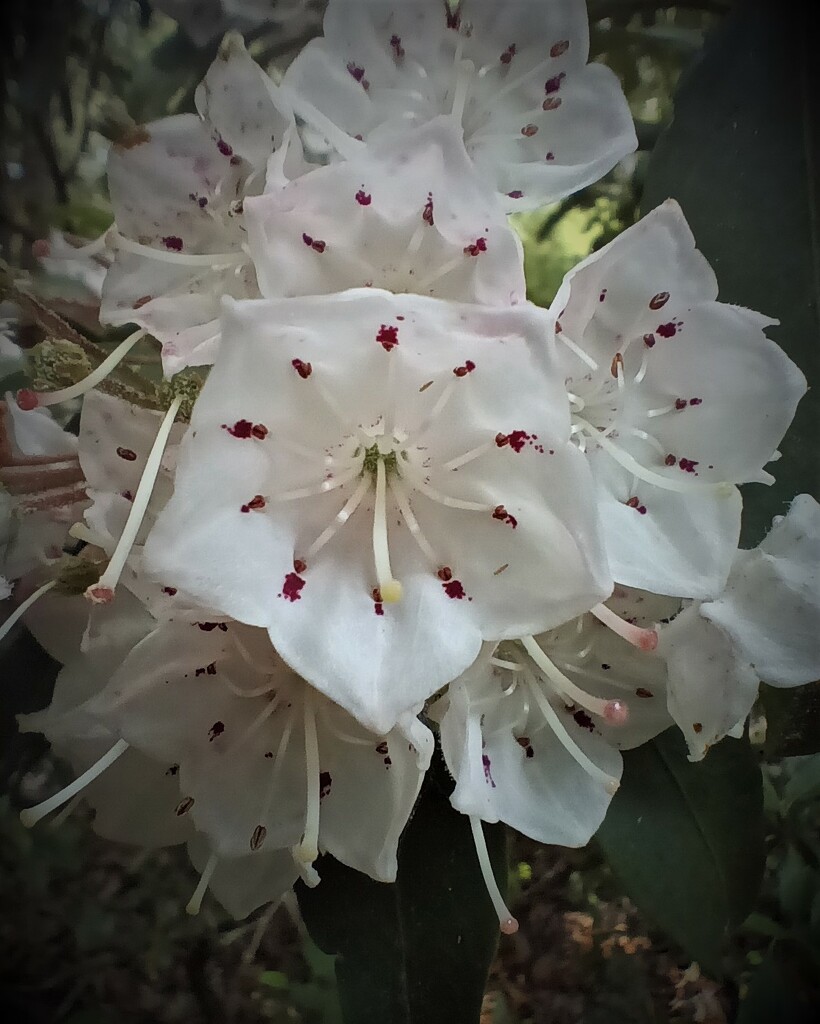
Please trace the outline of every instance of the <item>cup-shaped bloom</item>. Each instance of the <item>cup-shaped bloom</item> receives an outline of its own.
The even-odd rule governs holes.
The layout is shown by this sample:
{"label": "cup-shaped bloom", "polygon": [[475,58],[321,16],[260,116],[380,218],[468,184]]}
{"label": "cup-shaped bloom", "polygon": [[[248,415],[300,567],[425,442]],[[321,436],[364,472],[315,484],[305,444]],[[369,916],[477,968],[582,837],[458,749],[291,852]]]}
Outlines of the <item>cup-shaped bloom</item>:
{"label": "cup-shaped bloom", "polygon": [[701,759],[710,747],[746,718],[755,700],[761,681],[776,687],[794,687],[820,678],[820,505],[806,494],[796,496],[786,516],[778,518],[766,538],[754,549],[736,551],[725,590],[709,602],[694,602],[661,630],[658,650],[668,664],[669,708],[686,737],[692,759]]}
{"label": "cup-shaped bloom", "polygon": [[248,242],[262,294],[266,297],[324,294],[358,286],[373,286],[396,292],[409,292],[490,305],[509,305],[524,301],[526,291],[520,241],[508,225],[506,215],[473,166],[451,119],[440,117],[398,137],[368,146],[349,160],[321,168],[246,203]]}
{"label": "cup-shaped bloom", "polygon": [[257,297],[255,273],[244,245],[243,198],[263,191],[269,158],[275,154],[285,162],[292,135],[293,116],[260,67],[250,58],[240,38],[229,34],[197,93],[200,116],[186,113],[135,128],[111,150],[107,169],[116,226],[106,235],[116,254],[105,280],[100,315],[103,322],[115,325],[137,323],[163,342],[163,367],[169,375],[189,365],[210,364],[219,341],[219,301],[222,295]]}
{"label": "cup-shaped bloom", "polygon": [[160,626],[129,654],[92,707],[99,719],[133,746],[157,761],[176,766],[185,812],[209,840],[217,857],[242,857],[254,852],[293,848],[297,863],[310,864],[321,850],[381,881],[395,880],[397,841],[412,809],[433,750],[432,733],[411,714],[386,735],[373,735],[293,673],[275,653],[265,632],[230,621],[201,622],[182,616]]}
{"label": "cup-shaped bloom", "polygon": [[378,734],[390,730],[400,715],[464,671],[477,655],[482,640],[544,631],[584,611],[609,594],[612,585],[601,552],[586,461],[569,441],[569,410],[562,379],[554,370],[550,321],[534,307],[489,308],[360,288],[333,296],[224,303],[223,349],[193,410],[190,430],[181,448],[173,496],[146,540],[144,563],[160,581],[245,623],[267,628],[276,649],[296,671]]}
{"label": "cup-shaped bloom", "polygon": [[762,330],[772,322],[757,313],[718,302],[715,275],[696,246],[679,206],[670,200],[569,272],[552,305],[572,409],[574,438],[588,459],[595,478],[608,558],[615,580],[626,585],[680,597],[708,598],[723,589],[737,547],[742,504],[735,484],[772,481],[763,468],[773,458],[807,384],[801,371]]}
{"label": "cup-shaped bloom", "polygon": [[636,147],[636,136],[624,95],[613,73],[598,63],[587,64],[589,46],[586,7],[582,0],[552,0],[548,3],[467,0],[451,6],[439,0],[387,3],[382,0],[330,0],[324,20],[324,38],[312,40],[291,64],[282,83],[297,112],[347,158],[355,148],[354,138],[370,141],[379,135],[403,135],[410,124],[419,124],[446,113],[461,129],[467,150],[482,177],[502,195],[510,212],[554,201],[598,179]]}

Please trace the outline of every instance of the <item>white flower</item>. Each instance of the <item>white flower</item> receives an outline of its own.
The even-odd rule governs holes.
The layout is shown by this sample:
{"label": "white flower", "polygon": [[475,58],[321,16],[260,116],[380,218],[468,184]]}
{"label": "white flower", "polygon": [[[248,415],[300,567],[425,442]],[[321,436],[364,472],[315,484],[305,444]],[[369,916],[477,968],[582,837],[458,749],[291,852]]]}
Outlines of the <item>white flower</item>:
{"label": "white flower", "polygon": [[286,186],[246,202],[248,241],[262,295],[266,297],[324,294],[358,286],[374,286],[395,292],[410,292],[493,305],[509,305],[524,301],[526,291],[520,242],[484,181],[477,176],[451,119],[440,117],[397,138],[371,146],[350,160],[313,171]]}
{"label": "white flower", "polygon": [[111,151],[108,170],[110,191],[116,219],[115,227],[103,237],[116,248],[116,258],[104,281],[101,321],[115,325],[137,323],[163,342],[163,364],[167,374],[211,362],[219,341],[219,303],[221,296],[250,297],[258,295],[254,271],[246,251],[243,198],[263,190],[270,157],[273,182],[284,181],[284,163],[294,172],[301,165],[299,153],[288,153],[294,130],[293,116],[261,68],[249,57],[240,38],[229,34],[196,95],[200,115],[178,115],[136,129]]}
{"label": "white flower", "polygon": [[627,104],[614,74],[598,63],[588,64],[588,25],[583,0],[552,0],[548,3],[468,1],[450,6],[440,0],[388,3],[383,0],[330,0],[324,22],[324,38],[312,40],[289,66],[282,84],[298,113],[347,158],[356,150],[355,139],[403,135],[409,127],[447,113],[463,131],[464,143],[481,176],[503,196],[507,210],[528,209],[560,198],[598,179],[638,145]]}
{"label": "white flower", "polygon": [[585,461],[569,442],[569,410],[562,382],[553,369],[551,325],[535,307],[488,308],[361,288],[333,296],[225,304],[223,349],[195,406],[189,434],[181,452],[174,495],[145,543],[145,565],[157,578],[241,621],[267,628],[277,650],[295,670],[378,734],[387,732],[403,711],[422,702],[475,659],[482,640],[542,631],[578,614],[610,594],[611,582],[603,567]]}
{"label": "white flower", "polygon": [[593,471],[611,571],[618,582],[658,593],[684,597],[709,597],[723,589],[739,537],[741,502],[735,483],[772,481],[762,467],[772,459],[807,385],[801,372],[762,329],[773,322],[754,312],[718,302],[714,273],[698,250],[678,205],[670,200],[569,272],[553,304],[563,365],[573,409],[573,432]]}
{"label": "white flower", "polygon": [[670,709],[688,741],[691,759],[701,759],[709,748],[746,717],[756,697],[760,681],[780,688],[807,684],[820,676],[820,505],[805,493],[795,498],[786,516],[776,520],[767,537],[754,550],[737,550],[725,590],[712,601],[693,603],[661,630],[659,650],[668,663]]}
{"label": "white flower", "polygon": [[230,621],[195,621],[184,616],[160,626],[128,655],[99,698],[88,706],[112,731],[156,761],[177,766],[185,811],[211,844],[217,857],[237,858],[261,850],[292,849],[298,866],[310,865],[321,850],[383,882],[395,880],[397,842],[413,806],[433,749],[432,734],[410,713],[387,735],[371,735],[339,708],[314,691],[277,657],[265,632]]}

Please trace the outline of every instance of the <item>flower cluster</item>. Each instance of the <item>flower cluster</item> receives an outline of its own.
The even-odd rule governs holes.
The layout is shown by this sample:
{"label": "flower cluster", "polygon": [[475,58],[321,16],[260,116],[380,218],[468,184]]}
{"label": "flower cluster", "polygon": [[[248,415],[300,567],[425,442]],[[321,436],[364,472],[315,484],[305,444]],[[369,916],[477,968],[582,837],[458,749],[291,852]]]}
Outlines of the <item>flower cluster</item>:
{"label": "flower cluster", "polygon": [[[299,877],[314,886],[320,851],[385,882],[396,878],[398,846],[438,738],[454,783],[452,806],[469,817],[481,867],[503,931],[516,929],[490,871],[481,823],[501,821],[542,842],[584,845],[599,826],[621,778],[621,753],[677,723],[695,760],[746,720],[760,685],[797,686],[820,674],[820,506],[800,495],[756,550],[738,550],[742,484],[772,482],[768,470],[806,386],[802,373],[766,335],[767,318],[717,301],[717,284],[677,205],[670,200],[570,272],[548,311],[526,302],[521,246],[506,215],[559,199],[604,175],[637,144],[625,100],[612,73],[588,60],[587,28],[582,0],[509,4],[330,0],[324,27],[275,85],[229,35],[196,95],[197,111],[137,128],[112,149],[108,173],[116,224],[76,256],[108,253],[100,316],[106,325],[138,327],[94,369],[58,345],[42,358],[60,389],[29,388],[5,399],[0,474],[10,508],[6,572],[15,583],[16,613],[63,665],[50,708],[22,719],[24,728],[44,732],[79,774],[75,782],[22,815],[29,825],[76,797],[90,802],[100,834],[147,845],[187,842],[202,876],[189,908],[196,910],[207,887],[237,916],[281,895]],[[120,361],[146,336],[159,341],[165,383],[136,382]],[[83,395],[78,439],[60,429],[45,407]],[[67,523],[76,549],[60,554]]]}

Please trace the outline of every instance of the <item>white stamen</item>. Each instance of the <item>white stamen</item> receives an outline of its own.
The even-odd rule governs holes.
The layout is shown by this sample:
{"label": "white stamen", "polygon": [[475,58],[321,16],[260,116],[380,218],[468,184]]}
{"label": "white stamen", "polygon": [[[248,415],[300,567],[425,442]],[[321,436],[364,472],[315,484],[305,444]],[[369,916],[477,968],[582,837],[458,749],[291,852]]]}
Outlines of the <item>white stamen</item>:
{"label": "white stamen", "polygon": [[249,257],[243,252],[191,254],[160,249],[137,242],[114,231],[112,235],[112,242],[119,249],[138,255],[148,257],[157,261],[178,265],[214,269],[228,267],[247,262]]}
{"label": "white stamen", "polygon": [[320,768],[315,713],[310,695],[306,693],[304,699],[304,725],[306,784],[306,814],[303,838],[297,849],[298,859],[308,865],[318,858],[318,846],[320,815]]}
{"label": "white stamen", "polygon": [[128,749],[129,745],[125,740],[119,739],[107,753],[69,785],[48,799],[33,807],[23,810],[20,814],[20,822],[27,828],[31,828],[45,816],[65,803],[81,791],[107,769],[119,757]]}
{"label": "white stamen", "polygon": [[459,378],[452,378],[444,388],[429,413],[424,418],[411,432],[416,437],[423,435],[443,410],[453,393]]}
{"label": "white stamen", "polygon": [[278,708],[282,706],[283,698],[275,694],[274,696],[234,743],[229,747],[229,751],[235,749],[241,749],[249,737],[256,733],[264,723]]}
{"label": "white stamen", "polygon": [[[327,140],[345,159],[349,160],[358,158],[365,147],[365,143],[355,139],[340,129],[336,124],[302,96],[286,86],[280,84],[278,88],[281,94],[287,98],[296,114],[324,136]],[[271,82],[268,88],[272,88]]]}
{"label": "white stamen", "polygon": [[590,759],[570,735],[555,710],[534,680],[530,678],[528,686],[546,721],[559,741],[580,767],[584,769],[590,776],[603,784],[609,794],[614,794],[620,786],[617,779],[606,772],[594,763]]}
{"label": "white stamen", "polygon": [[115,589],[144,519],[161,465],[163,454],[178,411],[182,402],[182,395],[173,400],[161,424],[151,449],[126,523],[108,566],[98,582],[86,590],[86,595],[93,603],[105,603],[113,599]]}
{"label": "white stamen", "polygon": [[567,395],[573,408],[573,413],[579,413],[583,411],[586,406],[586,402],[580,397],[569,391],[567,391]]}
{"label": "white stamen", "polygon": [[113,349],[103,362],[82,380],[70,386],[50,392],[35,392],[40,407],[53,405],[79,397],[95,387],[111,373],[138,341],[146,335],[146,330],[137,330]]}
{"label": "white stamen", "polygon": [[563,333],[556,335],[561,342],[567,346],[573,353],[593,371],[597,371],[599,367],[597,362],[590,356],[579,346]]}
{"label": "white stamen", "polygon": [[626,719],[627,710],[623,702],[606,700],[592,696],[572,682],[549,658],[535,641],[533,636],[520,638],[520,642],[535,663],[544,673],[557,689],[559,695],[563,695],[593,714],[597,715],[614,724],[622,724]]}
{"label": "white stamen", "polygon": [[188,915],[195,916],[200,912],[202,901],[204,896],[218,863],[218,858],[216,854],[212,852],[207,862],[198,884],[191,898],[185,908]]}
{"label": "white stamen", "polygon": [[319,710],[322,716],[325,728],[330,732],[338,739],[343,742],[359,746],[374,746],[372,739],[368,739],[353,736],[341,730],[333,723],[331,707],[325,704],[321,704]]}
{"label": "white stamen", "polygon": [[652,651],[657,648],[658,640],[657,630],[643,628],[630,623],[623,619],[604,604],[599,604],[591,609],[591,613],[601,622],[635,647],[643,651]]}
{"label": "white stamen", "polygon": [[505,934],[510,935],[516,933],[519,927],[517,919],[512,916],[501,895],[492,869],[480,818],[470,814],[469,819],[474,843],[483,879],[494,908],[498,917],[500,930]]}
{"label": "white stamen", "polygon": [[2,640],[25,613],[39,598],[56,586],[58,580],[54,579],[49,581],[41,586],[36,590],[16,608],[0,627],[0,640]]}
{"label": "white stamen", "polygon": [[318,496],[343,486],[359,476],[364,458],[363,452],[350,472],[338,477],[327,478],[320,483],[311,486],[284,492],[278,495],[274,496],[273,500],[277,502],[286,502],[308,497]]}
{"label": "white stamen", "polygon": [[646,374],[648,366],[649,351],[646,347],[644,349],[640,366],[633,380],[632,384],[640,384],[643,380]]}
{"label": "white stamen", "polygon": [[394,578],[390,562],[386,510],[386,474],[383,458],[378,458],[376,468],[376,480],[372,536],[375,570],[382,601],[387,604],[398,603],[402,597],[402,584]]}
{"label": "white stamen", "polygon": [[465,106],[470,86],[475,70],[475,66],[472,60],[458,60],[457,70],[451,117],[461,124],[463,118]]}
{"label": "white stamen", "polygon": [[394,478],[388,483],[407,527],[420,548],[433,566],[440,566],[441,562],[424,535],[410,505],[408,497],[400,480]]}
{"label": "white stamen", "polygon": [[474,502],[451,497],[440,492],[416,474],[415,468],[409,462],[401,462],[399,466],[400,475],[408,480],[414,488],[432,500],[447,507],[461,510],[485,512],[494,510],[496,506],[490,504]]}
{"label": "white stamen", "polygon": [[371,479],[365,474],[356,490],[343,507],[336,515],[333,522],[319,536],[309,547],[305,556],[308,561],[332,539],[338,531],[348,520],[370,489]]}
{"label": "white stamen", "polygon": [[277,750],[268,783],[265,796],[260,814],[260,822],[264,822],[269,816],[277,782],[284,762],[284,756],[288,747],[294,723],[295,714],[292,708],[284,727]]}
{"label": "white stamen", "polygon": [[620,427],[622,433],[628,433],[639,438],[652,446],[656,450],[658,454],[665,457],[665,449],[654,436],[638,428],[632,427]]}
{"label": "white stamen", "polygon": [[521,85],[533,78],[543,74],[550,64],[551,57],[543,60],[536,65],[505,84],[505,85],[493,93],[493,104],[497,105],[498,100],[503,96],[516,89]]}
{"label": "white stamen", "polygon": [[460,255],[443,264],[423,278],[416,282],[415,291],[420,293],[456,269],[463,266],[465,259],[473,258],[461,254]]}
{"label": "white stamen", "polygon": [[98,534],[92,531],[85,523],[79,521],[72,524],[68,531],[69,536],[74,539],[82,541],[90,545],[105,549],[105,540]]}
{"label": "white stamen", "polygon": [[498,658],[492,657],[490,660],[492,665],[513,672],[519,672],[523,671],[523,666],[517,662],[513,662]]}
{"label": "white stamen", "polygon": [[698,490],[709,492],[718,492],[725,487],[725,482],[717,483],[684,479],[677,480],[647,468],[584,420],[579,418],[578,422],[593,440],[597,443],[621,465],[639,479],[665,490],[682,493]]}
{"label": "white stamen", "polygon": [[675,403],[672,403],[666,406],[648,410],[646,414],[647,418],[654,418],[668,413],[676,409]]}
{"label": "white stamen", "polygon": [[444,463],[442,468],[449,470],[454,470],[458,469],[491,450],[496,443],[493,441],[489,441],[467,452]]}

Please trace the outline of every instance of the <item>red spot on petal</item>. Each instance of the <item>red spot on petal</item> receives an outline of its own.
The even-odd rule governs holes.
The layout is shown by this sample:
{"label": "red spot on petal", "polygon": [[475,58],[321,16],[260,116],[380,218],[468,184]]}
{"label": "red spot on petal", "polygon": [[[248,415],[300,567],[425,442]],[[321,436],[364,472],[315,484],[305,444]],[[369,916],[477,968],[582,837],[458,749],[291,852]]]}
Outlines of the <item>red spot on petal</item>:
{"label": "red spot on petal", "polygon": [[279,595],[292,603],[301,599],[301,591],[307,582],[295,573],[288,573],[285,577],[282,591]]}
{"label": "red spot on petal", "polygon": [[679,398],[675,400],[675,409],[679,411],[685,409],[688,403],[685,399]]}
{"label": "red spot on petal", "polygon": [[454,368],[453,373],[458,377],[463,377],[472,372],[475,368],[475,363],[471,360],[466,360],[464,365]]}
{"label": "red spot on petal", "polygon": [[116,452],[119,457],[126,461],[132,462],[137,460],[137,456],[133,450],[123,447],[117,447]]}
{"label": "red spot on petal", "polygon": [[152,300],[153,297],[150,295],[144,295],[136,300],[133,304],[133,308],[136,310],[141,308]]}
{"label": "red spot on petal", "polygon": [[306,233],[302,233],[302,239],[305,245],[309,247],[313,246],[313,237]]}
{"label": "red spot on petal", "polygon": [[657,328],[655,332],[665,339],[675,337],[680,326],[683,326],[679,322],[671,321],[665,324],[660,324]]}
{"label": "red spot on petal", "polygon": [[697,406],[701,404],[703,400],[698,397],[694,397],[689,400],[690,406]]}
{"label": "red spot on petal", "polygon": [[253,425],[250,420],[240,419],[232,425],[222,424],[222,428],[228,431],[231,436],[241,439],[247,439],[251,437]]}
{"label": "red spot on petal", "polygon": [[528,138],[532,137],[536,135],[538,131],[538,126],[532,123],[529,123],[521,128],[521,134]]}
{"label": "red spot on petal", "polygon": [[637,697],[645,699],[653,697],[653,693],[647,689],[640,687],[635,691]]}
{"label": "red spot on petal", "polygon": [[220,137],[216,140],[216,144],[219,151],[223,156],[229,157],[233,156],[234,152],[231,146]]}
{"label": "red spot on petal", "polygon": [[517,518],[509,513],[506,509],[504,505],[497,505],[492,514],[493,518],[505,523],[515,529],[517,528],[518,522]]}
{"label": "red spot on petal", "polygon": [[369,87],[369,83],[365,77],[365,68],[350,61],[346,66],[349,74],[367,90]]}
{"label": "red spot on petal", "polygon": [[569,48],[570,44],[569,40],[562,40],[555,43],[550,49],[550,55],[552,58],[556,58],[564,54]]}
{"label": "red spot on petal", "polygon": [[374,602],[374,613],[379,616],[384,616],[384,610],[381,592],[379,588],[374,588],[371,595]]}
{"label": "red spot on petal", "polygon": [[390,351],[399,344],[398,331],[398,326],[382,324],[376,336],[376,342],[380,344],[386,351]]}
{"label": "red spot on petal", "polygon": [[367,206],[371,205],[372,199],[372,195],[367,193],[360,189],[356,194],[355,197],[357,203],[362,206]]}
{"label": "red spot on petal", "polygon": [[487,251],[487,246],[486,239],[482,237],[478,237],[474,242],[464,247],[463,251],[465,255],[475,257]]}
{"label": "red spot on petal", "polygon": [[646,347],[650,348],[654,347],[656,343],[656,339],[653,333],[647,333],[643,335],[643,341]]}
{"label": "red spot on petal", "polygon": [[461,600],[466,597],[466,593],[461,582],[455,578],[442,584],[443,589],[449,598]]}
{"label": "red spot on petal", "polygon": [[211,742],[216,738],[220,736],[224,733],[225,729],[224,723],[220,721],[216,721],[211,727],[208,733],[209,738],[209,742]]}
{"label": "red spot on petal", "polygon": [[672,454],[667,454],[664,461],[665,465],[670,467],[676,465],[677,461],[676,457]]}
{"label": "red spot on petal", "polygon": [[653,296],[653,297],[649,302],[649,308],[653,310],[657,310],[663,307],[668,302],[670,295],[668,291],[662,291]]}
{"label": "red spot on petal", "polygon": [[[509,445],[516,453],[520,453],[528,442],[532,446],[532,442],[536,439],[534,435],[531,435],[522,430],[515,430],[506,435],[502,434],[496,434],[495,442],[498,447],[502,447]],[[544,451],[539,445],[539,450]]]}
{"label": "red spot on petal", "polygon": [[243,504],[239,510],[243,513],[248,513],[251,511],[260,510],[266,507],[266,499],[261,495],[257,494],[246,504]]}
{"label": "red spot on petal", "polygon": [[607,289],[603,288],[600,293],[599,296],[599,302],[604,302],[606,298],[607,293]]}
{"label": "red spot on petal", "polygon": [[678,463],[680,469],[688,473],[692,473],[696,475],[696,467],[700,462],[681,457]]}
{"label": "red spot on petal", "polygon": [[405,51],[401,44],[401,39],[397,34],[391,35],[390,46],[393,52],[394,57],[397,61],[402,59],[405,55]]}
{"label": "red spot on petal", "polygon": [[502,64],[509,65],[516,52],[516,44],[512,42],[500,56],[499,59]]}
{"label": "red spot on petal", "polygon": [[326,241],[317,239],[312,242],[311,248],[315,251],[320,254],[324,252],[326,248]]}
{"label": "red spot on petal", "polygon": [[170,596],[174,596],[177,592],[177,588],[167,586],[162,587],[162,592]]}
{"label": "red spot on petal", "polygon": [[269,432],[267,427],[263,424],[259,423],[252,425],[251,432],[252,436],[257,439],[263,440],[267,437]]}
{"label": "red spot on petal", "polygon": [[319,777],[320,799],[323,799],[329,795],[332,787],[332,778],[330,773],[326,771],[321,771]]}
{"label": "red spot on petal", "polygon": [[506,194],[508,197],[514,199],[519,199],[523,198],[524,193],[520,190],[514,190]]}
{"label": "red spot on petal", "polygon": [[298,358],[294,358],[291,362],[291,364],[301,378],[306,379],[312,374],[312,366],[310,362],[305,362]]}
{"label": "red spot on petal", "polygon": [[562,81],[566,76],[563,71],[547,80],[544,87],[547,94],[552,94],[556,92],[560,89]]}
{"label": "red spot on petal", "polygon": [[438,569],[437,574],[438,578],[446,583],[452,579],[452,571],[450,567],[446,566],[443,566]]}
{"label": "red spot on petal", "polygon": [[555,157],[555,153],[551,151],[547,153],[545,157],[546,161],[553,161]]}
{"label": "red spot on petal", "polygon": [[579,726],[593,733],[595,728],[593,721],[587,712],[581,709],[573,711],[573,719]]}
{"label": "red spot on petal", "polygon": [[179,252],[183,249],[183,240],[177,236],[166,236],[161,239],[164,246],[169,250]]}
{"label": "red spot on petal", "polygon": [[428,193],[428,197],[422,212],[422,218],[428,225],[433,226],[434,222],[434,206],[432,193]]}

